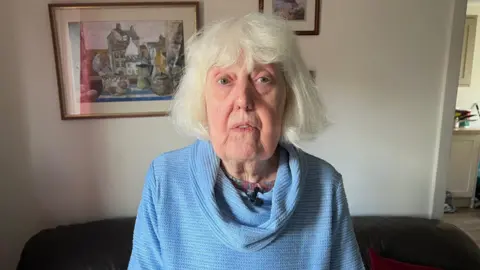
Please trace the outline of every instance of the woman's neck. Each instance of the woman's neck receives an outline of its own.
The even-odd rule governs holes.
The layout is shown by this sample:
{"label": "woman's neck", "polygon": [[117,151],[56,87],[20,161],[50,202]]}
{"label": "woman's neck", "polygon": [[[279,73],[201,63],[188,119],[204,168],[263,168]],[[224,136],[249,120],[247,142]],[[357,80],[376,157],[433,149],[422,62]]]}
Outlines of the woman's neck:
{"label": "woman's neck", "polygon": [[258,183],[275,180],[279,161],[279,155],[277,150],[270,159],[266,160],[262,160],[244,161],[240,162],[233,160],[223,160],[222,158],[221,164],[228,174],[238,179],[249,182],[254,183]]}

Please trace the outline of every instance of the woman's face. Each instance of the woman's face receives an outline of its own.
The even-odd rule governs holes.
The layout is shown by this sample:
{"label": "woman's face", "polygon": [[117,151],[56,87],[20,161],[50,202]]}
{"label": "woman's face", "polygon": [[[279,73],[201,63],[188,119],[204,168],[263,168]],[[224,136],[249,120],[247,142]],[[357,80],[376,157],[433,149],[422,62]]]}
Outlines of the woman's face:
{"label": "woman's face", "polygon": [[241,161],[266,160],[270,158],[275,151],[281,135],[283,118],[286,99],[286,85],[283,76],[276,65],[272,64],[265,65],[259,64],[254,67],[253,71],[249,73],[243,61],[239,61],[230,67],[212,67],[207,75],[205,94],[209,136],[216,154],[222,159]]}

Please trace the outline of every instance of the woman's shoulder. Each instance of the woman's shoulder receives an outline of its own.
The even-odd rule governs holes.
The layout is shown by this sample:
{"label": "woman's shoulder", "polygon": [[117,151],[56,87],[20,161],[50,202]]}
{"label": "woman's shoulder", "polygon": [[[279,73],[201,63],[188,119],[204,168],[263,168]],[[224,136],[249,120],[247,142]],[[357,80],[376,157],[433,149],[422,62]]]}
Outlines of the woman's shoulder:
{"label": "woman's shoulder", "polygon": [[342,185],[342,174],[338,171],[336,167],[326,160],[311,154],[302,151],[303,157],[305,164],[306,173],[306,177],[309,183],[319,185],[323,188],[327,186],[331,187],[334,190],[338,188]]}
{"label": "woman's shoulder", "polygon": [[154,160],[156,162],[176,161],[179,159],[186,159],[184,158],[192,153],[192,148],[194,144],[191,144],[186,146],[172,150],[164,152],[158,155]]}
{"label": "woman's shoulder", "polygon": [[153,173],[157,176],[161,176],[172,172],[187,171],[186,169],[189,165],[189,161],[191,157],[192,153],[192,144],[181,148],[164,152],[159,155],[152,160],[151,165],[153,168]]}

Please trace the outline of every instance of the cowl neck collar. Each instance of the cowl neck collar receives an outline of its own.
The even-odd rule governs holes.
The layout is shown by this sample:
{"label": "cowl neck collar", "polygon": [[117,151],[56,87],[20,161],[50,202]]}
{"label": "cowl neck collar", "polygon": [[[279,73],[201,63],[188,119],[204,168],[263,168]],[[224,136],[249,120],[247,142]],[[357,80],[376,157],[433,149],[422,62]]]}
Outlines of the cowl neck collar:
{"label": "cowl neck collar", "polygon": [[[220,161],[209,141],[197,140],[193,146],[192,156],[190,160],[190,171],[193,185],[194,196],[208,224],[219,240],[227,246],[235,250],[244,252],[261,250],[275,240],[285,227],[288,221],[294,212],[299,200],[304,183],[301,176],[306,174],[304,156],[302,151],[289,144],[280,144],[286,154],[283,162],[279,162],[279,167],[274,188],[270,192],[271,204],[265,220],[258,224],[250,224],[241,222],[245,217],[234,215],[244,215],[246,211],[233,211],[227,214],[218,201],[225,202],[228,207],[252,207],[239,204],[238,193],[234,192],[225,192],[225,187],[218,188],[218,178],[220,167]],[[222,192],[220,200],[218,190]],[[224,186],[225,182],[220,184]]]}

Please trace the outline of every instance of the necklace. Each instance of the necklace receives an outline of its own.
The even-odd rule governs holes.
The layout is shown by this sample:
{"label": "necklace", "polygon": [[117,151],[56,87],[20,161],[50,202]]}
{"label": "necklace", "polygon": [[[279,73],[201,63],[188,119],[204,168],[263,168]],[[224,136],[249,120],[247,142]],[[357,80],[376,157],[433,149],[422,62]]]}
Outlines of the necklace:
{"label": "necklace", "polygon": [[276,180],[272,180],[267,182],[258,183],[254,183],[242,180],[242,179],[235,177],[228,173],[224,166],[221,166],[224,173],[227,177],[237,189],[239,189],[247,193],[256,192],[264,193],[269,191],[273,188],[275,181]]}
{"label": "necklace", "polygon": [[[222,168],[222,169],[226,176],[235,187],[235,188],[244,192],[250,202],[257,206],[262,206],[264,202],[262,199],[258,198],[258,194],[259,192],[263,194],[264,193],[268,191],[263,188],[257,183],[251,183],[235,177],[229,174],[226,170]],[[270,181],[273,182],[275,181]],[[273,183],[272,186],[273,188]]]}

